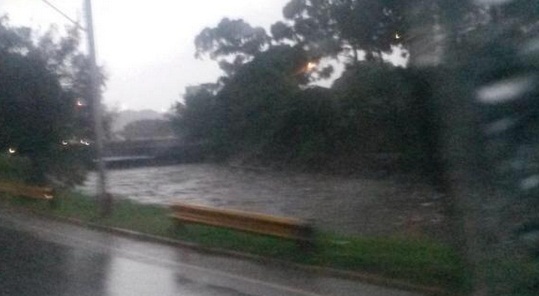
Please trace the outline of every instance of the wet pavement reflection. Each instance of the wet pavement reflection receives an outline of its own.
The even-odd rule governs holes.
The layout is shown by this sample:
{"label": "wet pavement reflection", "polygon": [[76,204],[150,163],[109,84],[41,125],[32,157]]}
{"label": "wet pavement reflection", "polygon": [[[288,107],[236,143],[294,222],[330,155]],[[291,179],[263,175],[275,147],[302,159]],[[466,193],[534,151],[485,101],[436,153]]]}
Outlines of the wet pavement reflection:
{"label": "wet pavement reflection", "polygon": [[1,227],[0,232],[0,240],[2,247],[0,254],[0,273],[1,277],[0,290],[1,295],[88,295],[106,295],[106,284],[107,270],[110,257],[104,254],[83,251],[46,241],[39,240],[27,233],[12,230]]}
{"label": "wet pavement reflection", "polygon": [[178,248],[120,237],[80,227],[47,220],[18,212],[0,209],[0,295],[112,295],[130,295],[237,296],[279,296],[283,295],[300,296],[337,295],[407,296],[420,295],[413,293],[324,276],[316,272],[309,272],[292,268],[269,262],[257,262],[201,253],[192,249]]}

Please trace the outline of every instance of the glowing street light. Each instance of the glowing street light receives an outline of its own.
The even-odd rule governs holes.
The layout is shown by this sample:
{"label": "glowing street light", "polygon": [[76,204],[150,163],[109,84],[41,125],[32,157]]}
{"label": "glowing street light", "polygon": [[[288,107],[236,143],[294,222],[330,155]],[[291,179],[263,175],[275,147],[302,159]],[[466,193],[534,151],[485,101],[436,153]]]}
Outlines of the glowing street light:
{"label": "glowing street light", "polygon": [[306,67],[306,71],[309,72],[313,70],[315,67],[316,69],[317,64],[314,62],[311,61],[307,63]]}
{"label": "glowing street light", "polygon": [[395,33],[395,39],[399,39],[402,37],[397,33]]}
{"label": "glowing street light", "polygon": [[8,151],[9,154],[15,154],[17,152],[15,148],[9,148]]}

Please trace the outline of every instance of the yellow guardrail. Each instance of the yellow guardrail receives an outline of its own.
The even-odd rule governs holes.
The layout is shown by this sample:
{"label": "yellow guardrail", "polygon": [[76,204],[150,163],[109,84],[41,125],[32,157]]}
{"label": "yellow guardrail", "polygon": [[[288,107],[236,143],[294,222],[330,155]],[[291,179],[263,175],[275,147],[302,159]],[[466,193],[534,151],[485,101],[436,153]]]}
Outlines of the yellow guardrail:
{"label": "yellow guardrail", "polygon": [[194,223],[226,228],[259,234],[267,235],[294,240],[298,242],[302,248],[311,247],[313,242],[313,228],[308,224],[301,220],[292,218],[278,217],[264,214],[241,211],[237,210],[221,209],[204,206],[181,203],[176,203],[170,207],[173,212],[171,216],[180,223]]}
{"label": "yellow guardrail", "polygon": [[54,191],[52,188],[48,187],[29,186],[24,184],[7,182],[0,182],[0,192],[2,192],[17,196],[21,196],[33,198],[38,199],[52,200],[54,197]]}

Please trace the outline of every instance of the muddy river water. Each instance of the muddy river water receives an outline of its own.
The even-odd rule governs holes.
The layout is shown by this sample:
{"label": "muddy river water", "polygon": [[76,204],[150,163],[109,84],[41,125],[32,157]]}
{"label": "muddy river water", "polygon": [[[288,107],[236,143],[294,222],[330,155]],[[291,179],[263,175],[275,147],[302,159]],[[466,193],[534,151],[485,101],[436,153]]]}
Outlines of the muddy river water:
{"label": "muddy river water", "polygon": [[[420,184],[387,179],[372,179],[289,172],[281,172],[207,164],[180,165],[112,170],[108,172],[108,190],[117,198],[123,198],[142,203],[161,205],[165,206],[177,201],[227,208],[238,209],[278,215],[296,217],[310,220],[319,228],[347,234],[388,235],[405,232],[420,225],[435,229],[443,220],[438,194],[428,186]],[[90,194],[95,193],[96,183],[96,176],[93,172],[80,190]]]}

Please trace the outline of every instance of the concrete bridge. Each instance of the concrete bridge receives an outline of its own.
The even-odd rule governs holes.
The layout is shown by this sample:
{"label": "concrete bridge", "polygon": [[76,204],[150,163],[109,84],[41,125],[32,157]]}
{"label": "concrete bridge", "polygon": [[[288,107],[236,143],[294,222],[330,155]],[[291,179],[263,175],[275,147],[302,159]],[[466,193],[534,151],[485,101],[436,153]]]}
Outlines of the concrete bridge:
{"label": "concrete bridge", "polygon": [[162,139],[149,139],[118,141],[113,141],[105,143],[103,151],[103,157],[108,167],[114,168],[138,166],[145,166],[169,164],[201,161],[205,151],[203,143],[187,143],[181,139],[173,138],[164,138]]}

